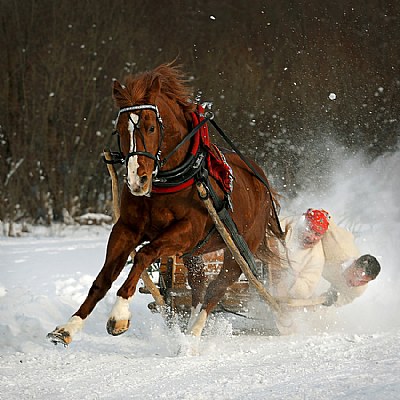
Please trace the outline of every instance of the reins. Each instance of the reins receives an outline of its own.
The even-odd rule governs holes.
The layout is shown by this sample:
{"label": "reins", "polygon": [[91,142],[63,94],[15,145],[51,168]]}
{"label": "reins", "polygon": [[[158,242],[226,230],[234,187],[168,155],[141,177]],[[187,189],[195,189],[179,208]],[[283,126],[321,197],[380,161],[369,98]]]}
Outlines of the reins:
{"label": "reins", "polygon": [[169,159],[182,145],[195,136],[195,135],[201,128],[204,125],[210,120],[210,117],[206,117],[197,125],[196,125],[190,133],[184,137],[182,141],[176,145],[174,149],[165,157],[160,161],[160,167],[163,167]]}
{"label": "reins", "polygon": [[277,222],[277,226],[281,235],[283,235],[283,232],[279,222],[278,212],[277,212],[275,203],[269,183],[259,174],[253,166],[232,141],[223,131],[218,125],[215,121],[213,113],[209,112],[207,113],[212,115],[207,117],[211,123],[220,135],[231,148],[232,148],[251,170],[256,178],[267,188],[270,198],[272,207],[274,214],[275,219]]}

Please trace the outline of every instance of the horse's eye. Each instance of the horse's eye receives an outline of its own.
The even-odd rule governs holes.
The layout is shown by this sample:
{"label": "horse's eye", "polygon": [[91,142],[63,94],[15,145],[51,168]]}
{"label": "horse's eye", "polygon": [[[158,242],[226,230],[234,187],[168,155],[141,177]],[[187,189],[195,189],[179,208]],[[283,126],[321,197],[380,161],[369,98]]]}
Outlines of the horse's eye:
{"label": "horse's eye", "polygon": [[153,133],[155,131],[155,127],[154,126],[150,126],[149,131],[148,129],[149,133]]}

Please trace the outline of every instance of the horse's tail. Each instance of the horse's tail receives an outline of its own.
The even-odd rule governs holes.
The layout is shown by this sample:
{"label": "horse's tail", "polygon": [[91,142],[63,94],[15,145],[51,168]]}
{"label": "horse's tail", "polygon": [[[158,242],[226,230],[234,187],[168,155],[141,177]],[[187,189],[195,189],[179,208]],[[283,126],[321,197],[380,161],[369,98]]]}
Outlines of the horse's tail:
{"label": "horse's tail", "polygon": [[278,193],[275,189],[271,187],[270,183],[265,173],[261,167],[253,160],[248,160],[250,163],[242,159],[251,170],[255,178],[265,187],[268,204],[264,205],[269,209],[269,213],[267,216],[267,221],[266,232],[268,236],[272,236],[276,238],[281,241],[284,237],[284,233],[282,230],[279,219],[280,204],[278,198],[279,197]]}
{"label": "horse's tail", "polygon": [[279,218],[280,206],[279,198],[279,194],[273,188],[269,187],[268,190],[270,205],[269,217],[267,223],[267,227],[266,231],[268,235],[276,238],[281,241],[284,239],[285,233],[282,229]]}
{"label": "horse's tail", "polygon": [[254,256],[261,261],[264,265],[268,274],[269,285],[274,286],[280,279],[283,265],[285,265],[285,261],[282,257],[279,249],[280,245],[284,245],[284,241],[286,233],[282,228],[279,220],[280,204],[278,199],[279,195],[274,189],[268,188],[269,204],[268,203],[269,209],[267,219],[265,234],[259,247]]}

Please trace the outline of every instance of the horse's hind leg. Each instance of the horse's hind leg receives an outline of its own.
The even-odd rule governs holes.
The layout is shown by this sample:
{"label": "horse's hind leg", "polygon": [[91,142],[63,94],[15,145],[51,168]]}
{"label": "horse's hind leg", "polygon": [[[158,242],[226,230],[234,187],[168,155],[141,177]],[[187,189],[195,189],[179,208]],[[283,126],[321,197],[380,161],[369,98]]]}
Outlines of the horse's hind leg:
{"label": "horse's hind leg", "polygon": [[191,305],[191,312],[187,327],[187,331],[190,331],[192,326],[196,319],[199,313],[204,300],[205,290],[205,281],[204,262],[202,256],[190,256],[183,258],[184,264],[188,271],[188,283],[191,289],[192,296]]}
{"label": "horse's hind leg", "polygon": [[55,327],[57,328],[46,336],[55,344],[60,343],[67,345],[71,342],[75,333],[82,329],[84,321],[93,310],[96,305],[105,295],[110,288],[113,282],[119,275],[122,270],[131,251],[135,245],[134,237],[130,231],[122,225],[117,223],[113,229],[108,242],[106,259],[103,267],[94,281],[85,300],[77,311],[69,320],[66,324]]}
{"label": "horse's hind leg", "polygon": [[238,280],[241,274],[241,269],[228,250],[225,250],[224,259],[224,263],[218,276],[211,282],[206,291],[204,299],[204,303],[198,316],[191,328],[190,333],[195,336],[200,336],[207,320],[208,316],[218,303],[223,297],[228,287],[230,286]]}

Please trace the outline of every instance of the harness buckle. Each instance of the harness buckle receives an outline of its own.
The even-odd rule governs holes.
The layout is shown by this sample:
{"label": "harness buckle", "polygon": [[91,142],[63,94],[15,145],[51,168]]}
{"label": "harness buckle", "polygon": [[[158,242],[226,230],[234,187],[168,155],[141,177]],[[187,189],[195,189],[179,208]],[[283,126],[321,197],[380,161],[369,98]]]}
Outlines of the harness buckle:
{"label": "harness buckle", "polygon": [[214,113],[211,111],[207,111],[204,113],[204,117],[210,119],[208,120],[213,120],[214,118]]}
{"label": "harness buckle", "polygon": [[201,164],[204,159],[204,154],[202,151],[198,156],[195,162],[192,167],[193,169],[197,169],[199,168]]}

